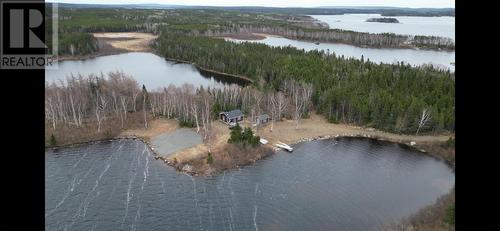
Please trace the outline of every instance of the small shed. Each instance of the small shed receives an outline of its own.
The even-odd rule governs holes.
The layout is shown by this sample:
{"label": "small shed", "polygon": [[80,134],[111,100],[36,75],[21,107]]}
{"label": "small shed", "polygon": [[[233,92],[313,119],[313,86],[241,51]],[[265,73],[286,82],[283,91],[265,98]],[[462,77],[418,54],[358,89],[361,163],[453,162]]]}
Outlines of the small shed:
{"label": "small shed", "polygon": [[271,117],[267,114],[261,114],[263,115],[256,116],[256,120],[255,123],[258,124],[263,124],[269,122],[270,118]]}
{"label": "small shed", "polygon": [[225,123],[229,124],[230,123],[243,121],[244,115],[241,110],[237,109],[235,110],[224,112],[220,112],[219,115],[219,119]]}

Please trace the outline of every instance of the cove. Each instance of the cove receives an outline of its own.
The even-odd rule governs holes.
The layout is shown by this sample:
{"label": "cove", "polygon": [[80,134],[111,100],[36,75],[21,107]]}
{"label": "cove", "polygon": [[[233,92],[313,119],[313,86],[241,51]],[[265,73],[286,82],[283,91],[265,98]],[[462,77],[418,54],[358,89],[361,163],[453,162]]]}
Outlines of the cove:
{"label": "cove", "polygon": [[432,203],[441,195],[445,194],[453,187],[455,179],[453,171],[443,162],[398,144],[359,138],[339,138],[298,143],[294,147],[294,153],[279,152],[254,164],[208,177],[195,177],[178,172],[161,161],[154,160],[151,152],[143,142],[136,140],[123,140],[104,142],[46,151],[45,156],[45,230],[223,230],[376,230],[380,225],[405,217]]}

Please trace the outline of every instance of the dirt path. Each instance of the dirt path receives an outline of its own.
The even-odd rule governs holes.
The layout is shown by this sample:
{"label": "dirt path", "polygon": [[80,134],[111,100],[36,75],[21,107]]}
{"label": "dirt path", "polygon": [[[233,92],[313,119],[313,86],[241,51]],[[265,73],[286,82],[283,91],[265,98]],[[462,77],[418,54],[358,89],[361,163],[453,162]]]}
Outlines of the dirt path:
{"label": "dirt path", "polygon": [[297,129],[294,121],[287,120],[274,123],[273,131],[271,131],[271,124],[269,123],[264,126],[259,128],[258,135],[268,140],[272,143],[279,141],[289,144],[296,143],[306,139],[330,136],[328,137],[343,136],[362,136],[403,143],[409,143],[412,141],[417,143],[422,142],[445,141],[449,139],[450,135],[426,136],[401,135],[370,129],[343,124],[333,124],[328,122],[323,116],[311,113],[310,118],[301,120]]}
{"label": "dirt path", "polygon": [[135,136],[140,137],[148,141],[150,141],[152,138],[162,134],[170,133],[178,129],[179,127],[178,122],[174,120],[160,119],[156,119],[151,121],[150,121],[148,129],[141,128],[139,129],[130,129],[125,131],[120,134],[121,137]]}

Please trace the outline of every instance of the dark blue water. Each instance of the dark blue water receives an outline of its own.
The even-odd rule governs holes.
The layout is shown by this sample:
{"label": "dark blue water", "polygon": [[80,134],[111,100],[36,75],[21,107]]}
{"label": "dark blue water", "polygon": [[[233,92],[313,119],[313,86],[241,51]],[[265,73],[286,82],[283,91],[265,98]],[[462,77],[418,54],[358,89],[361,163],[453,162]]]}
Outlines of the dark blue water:
{"label": "dark blue water", "polygon": [[94,144],[46,152],[46,215],[46,230],[293,230],[375,230],[382,224],[402,218],[433,202],[441,195],[447,193],[454,184],[454,173],[448,166],[438,160],[391,143],[384,143],[366,139],[352,139],[345,138],[336,140],[321,140],[297,144],[293,153],[280,152],[253,165],[229,171],[214,177],[193,177],[176,171],[162,162],[154,159],[145,144],[136,140],[125,140]]}

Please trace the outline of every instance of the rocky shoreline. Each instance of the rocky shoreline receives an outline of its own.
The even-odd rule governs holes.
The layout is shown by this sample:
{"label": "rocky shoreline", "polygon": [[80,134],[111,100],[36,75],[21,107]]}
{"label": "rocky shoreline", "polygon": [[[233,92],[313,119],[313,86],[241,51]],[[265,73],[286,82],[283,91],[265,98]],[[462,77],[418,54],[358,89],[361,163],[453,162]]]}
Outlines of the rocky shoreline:
{"label": "rocky shoreline", "polygon": [[[197,170],[194,166],[188,163],[179,165],[171,161],[166,157],[159,154],[156,150],[155,146],[147,139],[139,136],[132,135],[128,136],[120,136],[113,138],[97,140],[93,140],[84,142],[55,146],[46,147],[46,150],[51,149],[68,148],[78,146],[98,143],[115,141],[125,139],[139,140],[145,143],[151,151],[155,160],[161,160],[166,164],[176,169],[177,171],[186,173],[195,176],[206,176],[207,174],[203,174],[202,171]],[[408,141],[397,140],[366,134],[360,134],[356,135],[352,134],[344,134],[340,135],[331,135],[303,138],[289,144],[290,145],[294,145],[303,142],[308,142],[317,140],[321,140],[341,138],[364,138],[387,142],[396,143],[415,150],[424,154],[444,160],[451,168],[455,169],[455,163],[447,160],[438,154],[433,154],[428,152],[412,141],[408,142]],[[261,155],[262,158],[253,159],[247,161],[247,164],[235,166],[237,168],[243,166],[252,164],[271,155],[266,155]],[[265,150],[267,151],[272,150],[272,155],[281,149],[273,147]],[[223,169],[213,169],[211,173],[218,173],[229,169],[225,168]],[[209,174],[207,175],[217,175],[215,174]]]}

